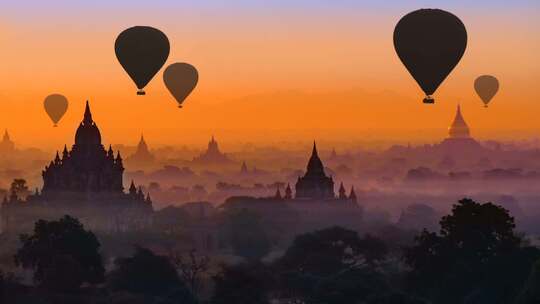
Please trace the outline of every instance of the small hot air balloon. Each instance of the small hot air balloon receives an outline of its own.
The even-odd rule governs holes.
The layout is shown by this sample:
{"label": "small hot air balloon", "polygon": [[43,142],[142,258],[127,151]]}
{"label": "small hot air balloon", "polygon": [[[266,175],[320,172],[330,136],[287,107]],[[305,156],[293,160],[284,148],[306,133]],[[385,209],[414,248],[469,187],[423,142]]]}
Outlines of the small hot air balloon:
{"label": "small hot air balloon", "polygon": [[46,112],[53,122],[55,127],[57,127],[57,124],[66,112],[68,107],[68,102],[67,98],[62,95],[58,94],[51,94],[45,98],[44,103],[44,107]]}
{"label": "small hot air balloon", "polygon": [[459,62],[465,51],[467,43],[467,33],[464,25],[459,18],[448,12],[438,9],[421,9],[412,12],[402,17],[395,27],[393,38],[395,50],[403,64],[420,86],[426,95],[423,103],[434,103],[433,94],[444,80]]}
{"label": "small hot air balloon", "polygon": [[499,89],[499,83],[496,77],[489,75],[482,75],[477,78],[474,83],[474,87],[476,92],[482,100],[486,109],[492,98],[495,96]]}
{"label": "small hot air balloon", "polygon": [[118,60],[123,68],[135,83],[138,89],[137,95],[146,95],[143,89],[161,68],[167,60],[170,50],[170,45],[167,36],[159,30],[148,26],[136,26],[127,29],[120,33],[115,42],[115,52]]}
{"label": "small hot air balloon", "polygon": [[179,104],[179,108],[181,108],[184,101],[186,99],[196,86],[198,82],[198,73],[195,67],[187,63],[175,63],[168,66],[165,70],[163,74],[163,79],[165,84],[167,88]]}

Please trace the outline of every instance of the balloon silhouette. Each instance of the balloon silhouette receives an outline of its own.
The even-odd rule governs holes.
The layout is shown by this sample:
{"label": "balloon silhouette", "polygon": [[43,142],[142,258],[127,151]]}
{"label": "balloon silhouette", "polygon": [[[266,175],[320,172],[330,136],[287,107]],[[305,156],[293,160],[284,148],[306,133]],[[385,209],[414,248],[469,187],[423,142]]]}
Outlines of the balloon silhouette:
{"label": "balloon silhouette", "polygon": [[179,108],[181,108],[184,101],[186,99],[196,86],[198,81],[198,73],[195,67],[187,63],[175,63],[168,66],[165,70],[163,74],[163,78],[165,85],[170,92],[179,104]]}
{"label": "balloon silhouette", "polygon": [[465,51],[467,43],[467,33],[464,25],[459,18],[448,12],[438,9],[421,9],[412,12],[402,17],[395,27],[393,38],[394,46],[398,56],[407,69],[419,85],[426,95],[423,103],[434,103],[433,94],[444,80],[459,62]]}
{"label": "balloon silhouette", "polygon": [[494,76],[488,75],[482,75],[477,78],[474,83],[474,87],[476,92],[482,100],[486,109],[492,98],[495,96],[499,89],[499,84],[498,80]]}
{"label": "balloon silhouette", "polygon": [[170,50],[170,45],[167,36],[159,30],[148,26],[136,26],[127,29],[120,33],[115,42],[115,52],[118,60],[123,68],[135,83],[138,89],[137,95],[146,95],[143,89],[161,68],[167,60]]}
{"label": "balloon silhouette", "polygon": [[67,98],[62,95],[58,94],[51,94],[45,98],[44,103],[44,107],[46,112],[53,122],[55,127],[57,127],[57,124],[66,112],[68,107],[68,102]]}

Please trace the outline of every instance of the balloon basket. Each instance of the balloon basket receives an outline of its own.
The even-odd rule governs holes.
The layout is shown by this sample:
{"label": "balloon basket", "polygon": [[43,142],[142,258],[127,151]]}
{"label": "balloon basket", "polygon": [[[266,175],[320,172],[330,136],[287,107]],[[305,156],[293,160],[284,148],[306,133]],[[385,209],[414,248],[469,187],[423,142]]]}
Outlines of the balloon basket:
{"label": "balloon basket", "polygon": [[54,124],[53,127],[58,127],[58,125],[56,124]]}
{"label": "balloon basket", "polygon": [[182,108],[182,105],[178,105],[178,108]]}
{"label": "balloon basket", "polygon": [[427,97],[423,99],[423,103],[426,104],[434,104],[435,102],[435,101],[431,96],[427,96]]}
{"label": "balloon basket", "polygon": [[137,90],[137,95],[143,96],[146,95],[145,91],[141,90],[139,90],[138,92]]}

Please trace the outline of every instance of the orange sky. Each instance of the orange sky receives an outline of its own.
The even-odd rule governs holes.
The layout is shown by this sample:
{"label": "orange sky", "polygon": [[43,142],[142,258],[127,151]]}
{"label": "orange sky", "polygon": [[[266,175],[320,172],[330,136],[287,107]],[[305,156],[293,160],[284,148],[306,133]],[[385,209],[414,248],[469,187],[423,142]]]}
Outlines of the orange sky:
{"label": "orange sky", "polygon": [[[36,13],[25,18],[5,16],[0,21],[0,128],[7,128],[19,146],[35,146],[49,149],[73,143],[75,129],[82,116],[84,101],[90,99],[92,110],[106,143],[135,144],[143,131],[151,144],[203,144],[212,133],[224,142],[274,142],[280,140],[329,140],[395,138],[405,141],[431,141],[443,136],[458,103],[462,104],[465,117],[473,129],[473,135],[482,138],[526,138],[538,136],[540,130],[538,84],[540,77],[540,29],[538,9],[478,11],[464,8],[453,11],[467,25],[469,41],[466,53],[458,66],[437,92],[435,106],[423,105],[421,91],[397,58],[392,45],[393,27],[402,15],[418,7],[384,13],[376,10],[358,11],[335,10],[327,13],[290,11],[279,14],[222,13],[217,10],[202,10],[189,14],[174,15],[163,8],[146,13],[129,11],[124,14],[103,10],[81,12],[60,18],[58,13],[49,19]],[[187,61],[198,68],[200,77],[199,85],[180,111],[164,86],[161,70],[146,89],[148,96],[135,96],[136,88],[115,59],[113,44],[118,33],[133,25],[149,25],[159,28],[167,34],[172,46],[168,63]],[[489,109],[484,109],[473,91],[473,79],[480,74],[493,74],[499,78],[502,87]],[[69,110],[57,128],[53,128],[43,109],[43,98],[52,93],[62,93],[70,100]]]}

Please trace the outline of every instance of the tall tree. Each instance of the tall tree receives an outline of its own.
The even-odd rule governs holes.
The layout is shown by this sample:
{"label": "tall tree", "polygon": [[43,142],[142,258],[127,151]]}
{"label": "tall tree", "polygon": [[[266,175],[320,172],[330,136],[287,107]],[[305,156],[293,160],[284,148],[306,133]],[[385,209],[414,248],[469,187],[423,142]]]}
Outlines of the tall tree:
{"label": "tall tree", "polygon": [[243,257],[249,262],[254,262],[258,261],[266,255],[271,250],[271,244],[269,238],[260,221],[261,221],[260,217],[255,213],[246,209],[228,211],[225,220],[225,230],[226,236],[236,255]]}
{"label": "tall tree", "polygon": [[525,246],[521,237],[514,231],[515,225],[514,220],[505,208],[489,203],[480,204],[470,199],[462,199],[453,208],[451,214],[443,217],[440,222],[441,229],[439,234],[424,230],[415,240],[415,245],[406,251],[405,259],[412,269],[410,278],[414,288],[438,303],[454,303],[461,302],[465,299],[476,299],[486,301],[494,297],[505,303],[515,296],[517,287],[523,282],[531,263],[540,255],[537,249]]}
{"label": "tall tree", "polygon": [[48,288],[58,290],[69,290],[78,288],[83,282],[92,283],[98,283],[103,281],[105,271],[103,265],[101,256],[99,252],[100,244],[96,237],[91,231],[85,230],[82,224],[75,218],[67,215],[57,221],[38,220],[35,224],[33,235],[20,235],[22,246],[15,255],[15,265],[34,270],[34,281]]}
{"label": "tall tree", "polygon": [[229,304],[238,303],[265,304],[269,304],[269,292],[271,288],[272,280],[269,270],[266,266],[260,263],[243,263],[238,265],[223,265],[219,273],[214,276],[215,288],[211,301],[212,304]]}
{"label": "tall tree", "polygon": [[288,301],[297,301],[301,303],[324,303],[328,304],[341,303],[354,303],[387,290],[387,286],[381,274],[376,271],[376,264],[385,259],[387,252],[385,244],[378,239],[371,236],[360,238],[357,232],[340,227],[333,227],[301,235],[296,238],[283,257],[278,260],[275,265],[280,275],[279,297]]}
{"label": "tall tree", "polygon": [[197,303],[191,293],[183,283],[180,278],[173,264],[170,262],[168,257],[156,255],[152,251],[139,247],[135,247],[135,253],[130,257],[118,258],[115,262],[115,267],[109,275],[107,284],[112,291],[126,291],[131,293],[152,296],[165,297],[169,300],[174,300],[183,303]]}

